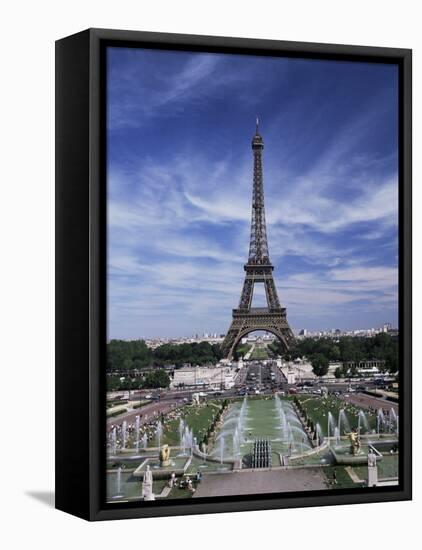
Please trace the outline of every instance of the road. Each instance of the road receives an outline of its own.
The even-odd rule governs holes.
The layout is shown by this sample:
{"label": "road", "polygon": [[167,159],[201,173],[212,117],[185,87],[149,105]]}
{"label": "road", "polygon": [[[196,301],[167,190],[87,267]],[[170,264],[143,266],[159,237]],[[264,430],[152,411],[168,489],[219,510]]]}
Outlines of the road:
{"label": "road", "polygon": [[274,361],[266,360],[268,361],[251,361],[245,364],[243,368],[243,375],[238,380],[236,385],[238,389],[249,392],[253,392],[257,390],[263,393],[271,393],[276,390],[285,390],[286,381],[284,376]]}
{"label": "road", "polygon": [[158,416],[161,414],[165,414],[174,408],[184,403],[182,399],[175,399],[173,398],[160,401],[156,401],[146,405],[141,408],[129,410],[125,413],[116,417],[108,418],[107,421],[107,432],[111,431],[112,427],[115,425],[121,425],[123,421],[127,421],[129,423],[135,423],[136,416],[139,415],[141,424],[142,425],[148,422],[153,418]]}

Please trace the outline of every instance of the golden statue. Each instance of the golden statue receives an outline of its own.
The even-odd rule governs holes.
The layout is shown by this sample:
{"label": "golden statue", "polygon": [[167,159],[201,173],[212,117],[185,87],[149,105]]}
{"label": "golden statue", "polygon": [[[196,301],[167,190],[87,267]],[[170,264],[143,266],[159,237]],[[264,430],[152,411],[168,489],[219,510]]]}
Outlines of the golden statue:
{"label": "golden statue", "polygon": [[354,429],[352,429],[352,431],[348,433],[345,433],[346,436],[348,436],[351,444],[351,453],[354,455],[358,455],[361,451],[361,441],[358,432]]}
{"label": "golden statue", "polygon": [[161,447],[159,455],[160,462],[160,466],[163,467],[170,465],[170,447],[166,444]]}

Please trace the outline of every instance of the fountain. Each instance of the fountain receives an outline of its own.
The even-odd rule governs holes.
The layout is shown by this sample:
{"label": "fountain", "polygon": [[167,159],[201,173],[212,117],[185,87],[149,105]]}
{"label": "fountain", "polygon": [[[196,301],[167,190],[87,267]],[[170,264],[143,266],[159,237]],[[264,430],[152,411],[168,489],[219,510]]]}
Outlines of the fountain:
{"label": "fountain", "polygon": [[340,432],[338,427],[337,425],[334,429],[334,433],[335,443],[336,446],[339,446],[341,442],[340,436]]}
{"label": "fountain", "polygon": [[391,407],[389,412],[390,424],[390,433],[394,432],[393,431],[393,423],[394,425],[394,430],[397,434],[398,432],[398,427],[399,429],[398,421],[398,417],[393,407]]}
{"label": "fountain", "polygon": [[141,416],[137,415],[135,421],[135,428],[136,446],[136,452],[140,451],[139,450],[139,443],[140,425],[140,417]]}
{"label": "fountain", "polygon": [[163,428],[162,430],[162,425],[161,421],[158,421],[156,430],[157,446],[160,451],[161,443],[162,434]]}
{"label": "fountain", "polygon": [[111,433],[112,447],[113,456],[114,455],[116,455],[117,449],[117,430],[116,426],[114,426]]}
{"label": "fountain", "polygon": [[278,456],[281,464],[282,457],[299,455],[312,450],[312,445],[292,404],[288,400],[282,399],[277,395],[273,398],[268,397],[253,399],[247,397],[230,405],[218,430],[206,461],[227,465],[232,464],[234,468],[242,467],[244,457],[248,457],[246,461],[250,464],[252,459],[251,452],[255,440],[266,439],[271,443],[273,455]]}
{"label": "fountain", "polygon": [[316,445],[319,446],[321,445],[322,439],[322,432],[321,427],[319,423],[316,423],[315,433],[315,437]]}
{"label": "fountain", "polygon": [[276,409],[279,417],[280,425],[281,439],[285,439],[285,438],[287,431],[287,422],[286,415],[284,410],[280,399],[278,395],[276,395],[275,398]]}
{"label": "fountain", "polygon": [[271,441],[267,438],[256,438],[253,445],[252,456],[252,468],[270,468],[272,465],[272,448]]}
{"label": "fountain", "polygon": [[123,495],[121,493],[121,472],[122,468],[119,466],[117,470],[115,494],[113,498],[118,499],[123,497]]}
{"label": "fountain", "polygon": [[122,434],[122,449],[123,451],[126,447],[127,439],[127,421],[123,421],[121,428]]}
{"label": "fountain", "polygon": [[377,412],[377,434],[380,435],[381,431],[381,427],[384,432],[385,424],[385,418],[383,410],[380,407]]}
{"label": "fountain", "polygon": [[341,436],[342,432],[341,428],[343,424],[343,432],[349,432],[351,431],[350,424],[348,420],[344,409],[340,409],[339,413],[338,422],[338,428],[340,436]]}
{"label": "fountain", "polygon": [[370,430],[369,423],[365,414],[363,410],[360,410],[358,414],[358,432],[359,436],[361,434],[362,426],[367,434]]}
{"label": "fountain", "polygon": [[145,432],[142,438],[142,445],[143,449],[146,449],[147,448],[148,438],[146,433]]}
{"label": "fountain", "polygon": [[232,444],[233,450],[233,458],[235,458],[239,456],[240,454],[240,437],[239,432],[237,426],[233,435],[233,446]]}
{"label": "fountain", "polygon": [[327,420],[327,440],[329,445],[330,443],[330,437],[334,436],[335,434],[335,427],[334,418],[331,412],[329,410]]}
{"label": "fountain", "polygon": [[179,443],[182,456],[185,452],[184,441],[184,434],[185,424],[183,419],[181,418],[180,417],[179,426]]}
{"label": "fountain", "polygon": [[[193,450],[193,432],[189,428],[187,425],[185,425],[182,440],[182,455],[192,454]],[[189,449],[189,454],[188,452]]]}
{"label": "fountain", "polygon": [[245,396],[243,400],[239,415],[238,426],[239,434],[241,435],[243,430],[244,424],[244,419],[246,414],[247,408],[247,396]]}
{"label": "fountain", "polygon": [[220,464],[223,464],[224,454],[224,449],[225,439],[223,435],[220,438],[219,444],[220,446]]}

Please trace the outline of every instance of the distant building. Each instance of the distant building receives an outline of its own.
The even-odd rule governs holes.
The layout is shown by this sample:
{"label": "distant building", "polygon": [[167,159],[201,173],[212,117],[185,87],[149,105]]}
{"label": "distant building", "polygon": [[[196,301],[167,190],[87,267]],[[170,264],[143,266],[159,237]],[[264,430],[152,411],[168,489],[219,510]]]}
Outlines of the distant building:
{"label": "distant building", "polygon": [[358,374],[365,376],[373,376],[384,370],[385,370],[385,360],[375,360],[361,361],[355,362],[351,361],[342,363],[346,368],[348,372],[355,368]]}
{"label": "distant building", "polygon": [[287,381],[288,385],[294,385],[296,382],[297,374],[296,372],[292,370],[287,372]]}
{"label": "distant building", "polygon": [[170,389],[186,388],[211,389],[215,390],[222,389],[229,389],[234,386],[234,380],[236,373],[236,369],[226,366],[205,367],[194,366],[196,367],[185,367],[174,370],[174,377],[170,385]]}

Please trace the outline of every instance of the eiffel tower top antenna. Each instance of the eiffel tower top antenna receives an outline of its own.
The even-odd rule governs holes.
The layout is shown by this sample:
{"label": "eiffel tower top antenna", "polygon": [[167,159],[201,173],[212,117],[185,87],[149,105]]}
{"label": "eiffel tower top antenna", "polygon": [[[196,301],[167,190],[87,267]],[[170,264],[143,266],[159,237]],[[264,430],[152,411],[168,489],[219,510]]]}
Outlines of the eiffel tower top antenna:
{"label": "eiffel tower top antenna", "polygon": [[264,148],[263,138],[259,133],[259,118],[257,115],[256,120],[256,132],[252,140],[252,147],[254,160],[253,169],[253,187],[252,208],[251,225],[250,242],[248,264],[270,264],[267,239],[265,214],[263,181],[262,164],[262,152]]}

